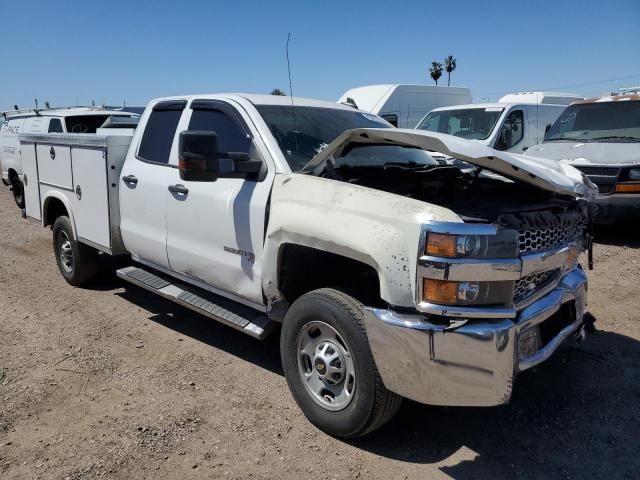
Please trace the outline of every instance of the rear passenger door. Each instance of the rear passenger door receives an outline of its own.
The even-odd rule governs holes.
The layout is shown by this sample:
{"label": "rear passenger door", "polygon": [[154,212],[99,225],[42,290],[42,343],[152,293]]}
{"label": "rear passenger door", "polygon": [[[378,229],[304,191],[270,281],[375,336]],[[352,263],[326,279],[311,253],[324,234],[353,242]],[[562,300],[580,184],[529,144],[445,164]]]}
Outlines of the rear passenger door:
{"label": "rear passenger door", "polygon": [[125,246],[135,260],[165,268],[169,267],[166,246],[166,206],[170,196],[167,187],[177,172],[177,166],[169,163],[173,151],[178,149],[174,142],[177,127],[187,102],[183,100],[160,102],[154,105],[144,124],[139,126],[143,133],[134,156],[129,154],[121,172],[120,187],[121,232]]}

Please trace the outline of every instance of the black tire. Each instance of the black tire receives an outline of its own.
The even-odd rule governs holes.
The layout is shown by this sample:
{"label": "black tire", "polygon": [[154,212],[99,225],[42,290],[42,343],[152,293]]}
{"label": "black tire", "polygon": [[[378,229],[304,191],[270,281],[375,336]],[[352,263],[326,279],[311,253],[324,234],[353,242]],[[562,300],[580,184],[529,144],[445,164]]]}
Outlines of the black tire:
{"label": "black tire", "polygon": [[[333,436],[346,439],[351,439],[363,436],[380,427],[395,415],[401,405],[402,397],[387,390],[384,386],[377,369],[368,341],[364,320],[364,306],[354,298],[340,291],[326,288],[310,292],[297,299],[288,311],[284,320],[280,339],[281,357],[286,380],[295,400],[309,421],[325,432]],[[299,348],[298,337],[311,322],[323,322],[333,328],[345,342],[355,369],[354,390],[350,401],[342,410],[332,411],[322,406],[305,387],[299,367]],[[314,359],[312,368],[316,368]]]}
{"label": "black tire", "polygon": [[14,200],[19,209],[25,209],[24,187],[22,183],[17,175],[13,175],[10,179],[11,187],[13,195]]}
{"label": "black tire", "polygon": [[73,231],[70,219],[66,216],[60,216],[55,221],[52,229],[53,233],[53,244],[54,254],[60,271],[62,275],[68,283],[74,286],[78,286],[83,284],[95,277],[98,271],[98,253],[95,249],[84,244],[79,243],[73,236]]}

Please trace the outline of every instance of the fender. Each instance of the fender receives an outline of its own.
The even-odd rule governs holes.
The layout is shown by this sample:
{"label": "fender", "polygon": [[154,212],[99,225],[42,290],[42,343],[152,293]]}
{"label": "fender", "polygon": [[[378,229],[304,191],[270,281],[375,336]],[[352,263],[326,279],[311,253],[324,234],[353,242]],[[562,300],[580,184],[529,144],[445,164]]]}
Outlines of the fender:
{"label": "fender", "polygon": [[265,244],[263,272],[263,289],[269,305],[283,298],[278,288],[278,262],[280,249],[283,244],[295,244],[314,248],[357,260],[370,266],[378,272],[381,298],[392,305],[407,307],[415,307],[415,275],[422,224],[434,221],[462,222],[460,218],[448,209],[413,199],[365,187],[304,174],[278,174],[275,179],[271,198],[270,215]]}
{"label": "fender", "polygon": [[76,224],[72,209],[69,202],[67,197],[63,193],[56,190],[51,190],[47,192],[47,193],[45,198],[43,202],[42,221],[42,225],[46,227],[46,220],[49,206],[50,202],[54,198],[61,201],[64,205],[71,222],[74,238],[78,239],[77,238]]}

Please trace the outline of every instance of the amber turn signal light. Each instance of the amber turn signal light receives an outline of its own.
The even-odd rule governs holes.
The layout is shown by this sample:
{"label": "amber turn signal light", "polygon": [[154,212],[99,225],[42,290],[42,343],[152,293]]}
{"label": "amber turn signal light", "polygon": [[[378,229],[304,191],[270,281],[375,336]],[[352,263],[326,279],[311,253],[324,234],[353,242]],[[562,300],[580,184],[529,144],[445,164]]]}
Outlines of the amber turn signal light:
{"label": "amber turn signal light", "polygon": [[423,300],[432,303],[451,305],[455,305],[458,300],[458,283],[456,282],[436,280],[435,279],[423,278]]}
{"label": "amber turn signal light", "polygon": [[456,257],[456,247],[457,237],[454,235],[441,234],[432,232],[428,234],[425,250],[425,254],[430,255],[444,257]]}
{"label": "amber turn signal light", "polygon": [[616,193],[640,193],[640,183],[631,184],[627,184],[621,183],[623,184],[617,184],[615,189]]}

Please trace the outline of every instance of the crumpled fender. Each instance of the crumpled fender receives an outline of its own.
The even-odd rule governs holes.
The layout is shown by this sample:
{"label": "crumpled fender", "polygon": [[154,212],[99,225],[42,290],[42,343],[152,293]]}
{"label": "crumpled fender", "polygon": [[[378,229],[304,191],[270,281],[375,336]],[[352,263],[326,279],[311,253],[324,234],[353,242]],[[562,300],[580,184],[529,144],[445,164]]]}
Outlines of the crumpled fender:
{"label": "crumpled fender", "polygon": [[381,298],[392,305],[410,307],[415,306],[415,275],[422,224],[435,221],[462,222],[451,210],[420,201],[373,189],[315,176],[295,174],[276,174],[271,197],[270,211],[263,259],[263,288],[269,304],[281,299],[282,295],[277,286],[279,249],[286,244],[297,244],[341,255],[364,263],[374,268],[379,273]]}

